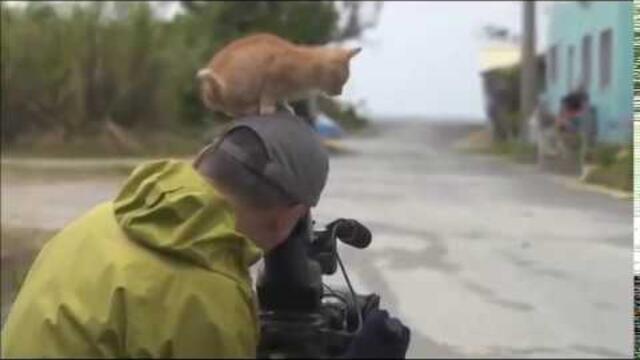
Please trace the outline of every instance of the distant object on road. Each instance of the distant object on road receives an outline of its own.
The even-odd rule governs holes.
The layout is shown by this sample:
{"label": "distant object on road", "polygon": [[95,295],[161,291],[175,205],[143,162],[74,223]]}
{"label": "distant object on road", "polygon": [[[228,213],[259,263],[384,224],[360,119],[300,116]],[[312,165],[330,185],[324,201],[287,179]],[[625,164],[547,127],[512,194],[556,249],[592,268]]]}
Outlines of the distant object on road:
{"label": "distant object on road", "polygon": [[322,113],[318,113],[315,123],[315,128],[319,135],[324,138],[334,139],[338,138],[342,138],[344,135],[344,131],[333,119],[329,118],[326,114]]}

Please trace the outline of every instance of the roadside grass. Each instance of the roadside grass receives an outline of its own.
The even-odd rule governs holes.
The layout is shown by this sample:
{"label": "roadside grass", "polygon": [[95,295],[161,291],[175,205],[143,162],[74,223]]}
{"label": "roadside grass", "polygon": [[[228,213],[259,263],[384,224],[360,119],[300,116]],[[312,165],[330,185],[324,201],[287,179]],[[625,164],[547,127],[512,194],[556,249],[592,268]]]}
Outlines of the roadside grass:
{"label": "roadside grass", "polygon": [[145,131],[139,130],[127,133],[128,142],[118,141],[104,133],[95,133],[79,136],[65,140],[42,136],[35,136],[24,138],[17,142],[9,145],[3,144],[2,151],[4,157],[18,158],[31,157],[58,158],[102,158],[125,157],[160,157],[193,155],[212,137],[216,129],[205,131],[201,129],[177,129],[173,131]]}
{"label": "roadside grass", "polygon": [[623,147],[611,145],[604,145],[595,148],[591,153],[589,157],[592,165],[585,175],[583,181],[591,184],[602,185],[611,188],[631,192],[633,189],[633,153],[631,145]]}
{"label": "roadside grass", "polygon": [[[624,146],[612,144],[599,144],[586,154],[587,170],[581,180],[586,183],[604,186],[613,189],[629,192],[633,190],[633,153],[631,144]],[[537,153],[535,145],[514,141],[509,141],[497,143],[493,142],[487,130],[480,130],[469,135],[456,143],[456,147],[465,153],[487,155],[501,156],[519,163],[532,164],[537,163]]]}
{"label": "roadside grass", "polygon": [[[28,158],[67,159],[92,159],[135,158],[148,159],[172,157],[173,158],[192,157],[221,131],[224,127],[218,126],[207,130],[203,129],[177,129],[173,131],[157,131],[143,132],[139,130],[127,134],[129,142],[118,142],[106,134],[96,134],[76,137],[71,140],[64,141],[60,139],[53,140],[43,137],[36,137],[26,138],[14,144],[2,146],[2,157],[18,160]],[[347,132],[351,136],[367,135],[372,131],[367,122],[359,118],[350,122]],[[325,143],[329,152],[333,154],[344,154],[345,150],[336,145],[330,140]],[[127,166],[114,166],[109,169],[110,172],[127,172],[131,169]],[[96,165],[96,170],[105,171],[105,167]],[[20,165],[10,170],[22,170],[24,166]],[[87,168],[82,170],[92,170]]]}
{"label": "roadside grass", "polygon": [[129,175],[136,166],[138,162],[133,162],[113,163],[105,164],[98,161],[94,163],[88,163],[80,165],[68,164],[48,164],[45,162],[32,162],[17,161],[13,162],[3,162],[1,166],[2,174],[2,181],[27,181],[31,180],[46,181],[62,181],[70,179],[103,177],[106,176],[114,176],[123,177]]}
{"label": "roadside grass", "polygon": [[518,141],[507,141],[505,142],[496,143],[490,148],[489,152],[493,154],[506,157],[518,163],[531,164],[535,164],[537,160],[537,149],[535,145]]}
{"label": "roadside grass", "polygon": [[39,251],[46,241],[55,235],[56,230],[46,230],[34,228],[26,228],[10,227],[3,225],[0,232],[1,238],[1,251],[2,265],[0,268],[2,295],[2,307],[4,308],[21,286],[33,262]]}
{"label": "roadside grass", "polygon": [[471,154],[488,155],[501,156],[518,163],[529,164],[534,164],[537,160],[537,151],[535,145],[522,142],[517,140],[513,140],[501,142],[493,142],[488,131],[483,129],[472,133],[457,143],[456,147],[463,152]]}
{"label": "roadside grass", "polygon": [[[1,240],[2,238],[1,247],[2,259],[12,259],[14,256],[23,254],[34,251],[38,251],[43,244],[53,236],[56,234],[57,230],[17,227],[2,225],[0,232]],[[11,263],[7,264],[3,264],[2,268],[4,269],[6,265],[11,265]]]}

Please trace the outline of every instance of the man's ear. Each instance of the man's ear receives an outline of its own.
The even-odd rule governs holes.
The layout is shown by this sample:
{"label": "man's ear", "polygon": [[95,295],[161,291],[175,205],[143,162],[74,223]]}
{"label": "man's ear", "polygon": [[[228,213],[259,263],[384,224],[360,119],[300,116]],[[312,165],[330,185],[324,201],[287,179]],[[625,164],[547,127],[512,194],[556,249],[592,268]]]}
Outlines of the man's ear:
{"label": "man's ear", "polygon": [[310,209],[306,206],[301,204],[295,204],[297,205],[290,206],[287,210],[288,214],[291,219],[295,219],[296,224],[309,210]]}
{"label": "man's ear", "polygon": [[307,206],[301,204],[297,204],[285,208],[281,213],[281,216],[278,217],[278,228],[282,231],[291,231],[295,226],[295,225],[309,210]]}
{"label": "man's ear", "polygon": [[295,205],[296,209],[296,215],[298,219],[300,219],[306,215],[309,211],[310,210],[309,207],[301,204],[297,204],[299,205]]}
{"label": "man's ear", "polygon": [[272,244],[273,247],[277,246],[286,240],[294,229],[299,220],[308,212],[309,208],[301,204],[290,206],[283,209],[278,209],[274,219],[276,228],[274,229],[276,232],[277,243]]}

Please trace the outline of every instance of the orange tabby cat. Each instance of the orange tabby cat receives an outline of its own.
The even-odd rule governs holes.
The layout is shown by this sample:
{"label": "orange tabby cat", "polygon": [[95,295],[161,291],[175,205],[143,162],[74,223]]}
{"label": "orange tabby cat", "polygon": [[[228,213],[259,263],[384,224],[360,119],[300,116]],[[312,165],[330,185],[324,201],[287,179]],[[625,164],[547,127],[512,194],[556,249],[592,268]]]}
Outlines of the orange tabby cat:
{"label": "orange tabby cat", "polygon": [[272,34],[261,33],[248,36],[232,42],[217,52],[207,66],[197,73],[201,83],[201,96],[205,106],[214,111],[221,111],[233,116],[275,113],[277,103],[304,99],[314,94],[323,93],[331,96],[340,95],[349,75],[349,62],[361,49],[347,49],[313,46],[297,45]]}

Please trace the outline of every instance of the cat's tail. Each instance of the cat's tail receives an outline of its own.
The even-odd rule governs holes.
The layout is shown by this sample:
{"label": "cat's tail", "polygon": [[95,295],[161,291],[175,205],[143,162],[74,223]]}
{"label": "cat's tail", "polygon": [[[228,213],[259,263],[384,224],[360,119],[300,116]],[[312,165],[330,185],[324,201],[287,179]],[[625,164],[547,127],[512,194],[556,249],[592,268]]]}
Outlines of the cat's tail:
{"label": "cat's tail", "polygon": [[205,103],[209,108],[213,109],[217,108],[221,105],[222,93],[224,89],[224,84],[221,80],[211,69],[207,68],[203,68],[198,71],[196,77],[200,80],[201,84],[202,92],[202,98]]}

